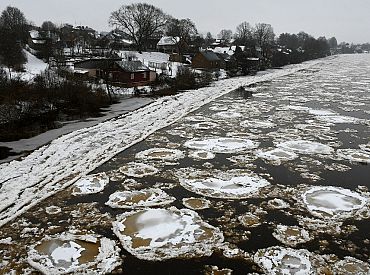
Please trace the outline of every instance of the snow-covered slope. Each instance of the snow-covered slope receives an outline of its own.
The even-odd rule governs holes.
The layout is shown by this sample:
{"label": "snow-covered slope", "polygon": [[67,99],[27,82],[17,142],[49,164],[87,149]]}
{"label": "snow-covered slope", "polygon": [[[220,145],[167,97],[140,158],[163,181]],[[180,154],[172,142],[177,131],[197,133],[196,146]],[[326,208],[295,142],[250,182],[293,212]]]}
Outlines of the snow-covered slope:
{"label": "snow-covered slope", "polygon": [[28,62],[24,65],[27,72],[28,73],[33,76],[34,76],[45,70],[48,66],[48,64],[39,59],[27,51],[24,51],[27,57]]}
{"label": "snow-covered slope", "polygon": [[0,227],[42,200],[71,185],[80,178],[93,170],[120,152],[144,139],[154,132],[175,122],[190,112],[242,85],[246,85],[261,81],[265,81],[293,73],[301,69],[307,68],[321,61],[311,61],[303,64],[288,66],[283,69],[259,76],[228,79],[216,82],[211,86],[169,97],[161,98],[153,103],[133,112],[115,119],[110,120],[89,128],[82,129],[61,137],[33,152],[22,160],[0,165]]}

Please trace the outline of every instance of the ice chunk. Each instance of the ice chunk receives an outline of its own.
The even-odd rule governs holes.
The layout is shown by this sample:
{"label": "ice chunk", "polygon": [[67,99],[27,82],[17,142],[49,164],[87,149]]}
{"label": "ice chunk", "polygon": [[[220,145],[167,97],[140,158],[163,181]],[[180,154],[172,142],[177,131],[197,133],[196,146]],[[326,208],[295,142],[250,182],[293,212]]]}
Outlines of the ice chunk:
{"label": "ice chunk", "polygon": [[130,162],[120,168],[119,171],[127,176],[140,178],[153,175],[159,172],[159,170],[153,166],[147,164],[134,162]]}
{"label": "ice chunk", "polygon": [[61,208],[57,206],[50,206],[45,208],[46,213],[51,215],[60,213],[61,212]]}
{"label": "ice chunk", "polygon": [[105,204],[113,208],[117,208],[132,209],[142,207],[148,207],[164,205],[172,203],[176,199],[170,196],[165,192],[159,189],[145,189],[137,191],[130,191],[116,192],[110,195],[109,201]]}
{"label": "ice chunk", "polygon": [[308,250],[303,249],[297,250],[289,248],[277,247],[271,247],[266,249],[259,249],[254,256],[254,261],[268,274],[292,274],[299,275],[316,274],[316,268],[312,264],[310,260],[311,254]]}
{"label": "ice chunk", "polygon": [[192,197],[190,198],[184,198],[182,201],[183,204],[188,208],[194,210],[201,210],[209,208],[211,203],[210,202],[209,200],[202,198],[196,198]]}
{"label": "ice chunk", "polygon": [[179,210],[173,207],[166,209],[149,209],[125,213],[117,217],[117,220],[113,224],[113,230],[120,240],[124,248],[136,257],[140,259],[161,261],[172,258],[188,258],[211,255],[214,248],[220,245],[223,241],[223,236],[220,230],[204,222],[195,211],[185,209]]}
{"label": "ice chunk", "polygon": [[203,150],[198,150],[189,153],[189,157],[196,159],[204,160],[213,159],[215,156],[215,154],[211,152]]}
{"label": "ice chunk", "polygon": [[294,247],[298,245],[299,244],[307,242],[311,240],[311,238],[308,232],[304,229],[297,226],[288,226],[279,224],[276,228],[272,235],[278,240],[284,244],[290,246]]}
{"label": "ice chunk", "polygon": [[336,115],[331,115],[327,116],[317,116],[316,118],[321,121],[329,123],[338,124],[358,124],[362,122],[362,120],[358,118],[348,116]]}
{"label": "ice chunk", "polygon": [[102,173],[90,175],[84,177],[79,180],[74,184],[72,193],[73,195],[90,194],[97,193],[103,191],[105,187],[109,182],[109,178],[104,172]]}
{"label": "ice chunk", "polygon": [[185,188],[200,195],[217,198],[225,198],[236,199],[247,198],[252,196],[258,193],[259,189],[269,185],[270,183],[266,180],[256,175],[248,175],[234,176],[230,178],[226,179],[219,178],[215,177],[194,179],[180,179],[180,184]]}
{"label": "ice chunk", "polygon": [[334,150],[332,147],[316,142],[314,142],[306,140],[291,140],[293,141],[288,141],[281,143],[280,142],[277,146],[280,148],[303,154],[332,154]]}
{"label": "ice chunk", "polygon": [[256,153],[256,155],[260,158],[279,164],[283,161],[287,161],[296,159],[297,157],[298,159],[298,155],[293,152],[279,148],[274,149],[269,151],[261,151],[261,150]]}
{"label": "ice chunk", "polygon": [[257,148],[259,145],[259,143],[247,139],[233,138],[225,138],[219,137],[221,138],[212,138],[200,140],[196,139],[190,140],[185,142],[184,146],[191,149],[200,150],[205,150],[210,151],[216,153],[223,153],[227,154],[240,152],[251,149]]}
{"label": "ice chunk", "polygon": [[337,155],[341,158],[348,160],[352,162],[369,163],[370,163],[370,152],[365,151],[357,149],[338,149],[337,151]]}
{"label": "ice chunk", "polygon": [[249,119],[251,120],[247,120],[240,123],[240,126],[247,128],[272,128],[276,126],[276,124],[272,122],[267,120],[263,121],[255,119]]}
{"label": "ice chunk", "polygon": [[160,148],[154,148],[143,151],[142,151],[136,154],[136,158],[142,159],[159,160],[168,161],[172,161],[180,159],[184,157],[184,153],[182,151],[174,149]]}
{"label": "ice chunk", "polygon": [[30,247],[28,254],[28,263],[33,267],[46,274],[64,274],[68,273],[103,274],[110,272],[116,267],[121,264],[121,260],[119,256],[120,249],[116,247],[115,242],[106,238],[102,238],[95,236],[88,235],[82,236],[77,236],[69,234],[64,234],[54,237],[47,237]]}
{"label": "ice chunk", "polygon": [[352,257],[345,257],[344,259],[339,261],[334,264],[333,270],[335,274],[358,275],[369,275],[370,273],[370,265],[367,263],[359,260]]}
{"label": "ice chunk", "polygon": [[258,227],[261,223],[261,221],[259,217],[251,213],[247,213],[243,215],[238,217],[238,219],[241,223],[244,226],[248,228],[251,227]]}
{"label": "ice chunk", "polygon": [[338,219],[350,217],[353,213],[362,208],[367,204],[368,198],[364,197],[358,193],[350,190],[332,186],[316,186],[309,189],[302,194],[303,203],[310,213],[320,218],[325,218],[329,217],[334,219]]}

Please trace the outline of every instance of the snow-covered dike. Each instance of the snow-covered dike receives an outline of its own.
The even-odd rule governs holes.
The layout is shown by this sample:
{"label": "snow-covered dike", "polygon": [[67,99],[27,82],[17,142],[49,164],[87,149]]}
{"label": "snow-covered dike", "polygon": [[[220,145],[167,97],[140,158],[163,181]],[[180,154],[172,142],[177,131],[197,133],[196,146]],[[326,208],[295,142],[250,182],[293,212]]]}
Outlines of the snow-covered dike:
{"label": "snow-covered dike", "polygon": [[151,104],[133,112],[108,121],[103,122],[95,126],[76,131],[61,137],[35,151],[20,161],[14,161],[0,165],[0,227],[44,199],[69,186],[123,150],[143,140],[154,132],[175,122],[187,114],[238,87],[262,81],[266,81],[287,75],[309,67],[320,62],[325,62],[325,59],[320,61],[312,61],[297,65],[288,66],[283,69],[259,76],[234,78],[215,82],[211,86],[169,97],[161,98]]}

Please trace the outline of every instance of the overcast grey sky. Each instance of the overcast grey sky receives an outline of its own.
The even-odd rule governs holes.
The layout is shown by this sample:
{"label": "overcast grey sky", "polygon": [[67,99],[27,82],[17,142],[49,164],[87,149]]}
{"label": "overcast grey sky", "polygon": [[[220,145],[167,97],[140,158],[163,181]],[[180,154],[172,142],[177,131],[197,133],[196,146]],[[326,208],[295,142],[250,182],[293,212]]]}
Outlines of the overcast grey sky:
{"label": "overcast grey sky", "polygon": [[56,23],[69,23],[90,26],[99,31],[110,30],[107,22],[111,12],[118,9],[122,5],[137,2],[144,2],[152,4],[162,9],[167,13],[177,18],[190,18],[195,22],[199,31],[203,33],[209,31],[216,35],[222,29],[230,29],[234,31],[237,25],[244,21],[254,24],[260,22],[272,24],[277,35],[283,32],[297,33],[302,30],[315,36],[336,36],[339,42],[343,41],[359,43],[364,42],[370,42],[370,0],[234,0],[149,0],[145,1],[101,0],[0,0],[0,11],[9,5],[17,7],[23,11],[27,19],[39,25],[47,19]]}

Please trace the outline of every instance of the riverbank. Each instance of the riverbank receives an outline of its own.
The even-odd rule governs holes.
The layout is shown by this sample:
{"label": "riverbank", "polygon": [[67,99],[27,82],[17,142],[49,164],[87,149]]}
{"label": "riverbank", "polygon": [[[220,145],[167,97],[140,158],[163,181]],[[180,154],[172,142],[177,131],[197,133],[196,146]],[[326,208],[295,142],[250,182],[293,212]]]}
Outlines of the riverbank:
{"label": "riverbank", "polygon": [[142,107],[153,102],[153,99],[146,97],[131,97],[127,96],[120,98],[120,102],[114,104],[107,108],[103,109],[100,117],[89,118],[84,120],[68,121],[63,123],[62,127],[50,130],[31,138],[8,142],[0,142],[0,147],[4,147],[3,154],[0,155],[0,163],[8,162],[26,155],[32,151],[42,146],[47,144],[57,138],[77,130],[94,126],[102,122],[127,113]]}

